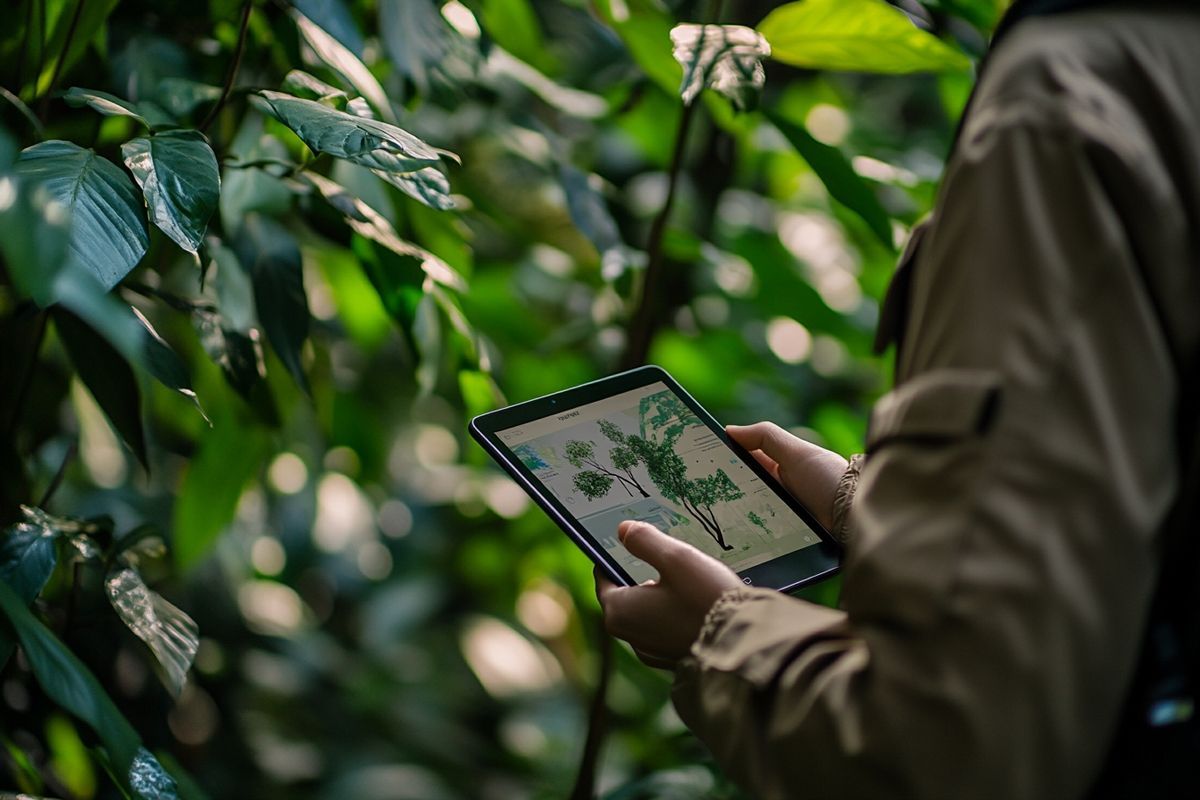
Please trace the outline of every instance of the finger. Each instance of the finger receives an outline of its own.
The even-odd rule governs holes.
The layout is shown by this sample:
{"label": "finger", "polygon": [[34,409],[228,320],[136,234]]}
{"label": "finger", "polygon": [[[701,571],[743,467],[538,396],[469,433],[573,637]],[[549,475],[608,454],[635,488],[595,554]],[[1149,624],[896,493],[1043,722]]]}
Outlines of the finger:
{"label": "finger", "polygon": [[769,474],[777,480],[780,480],[780,467],[778,463],[760,450],[752,450],[750,452],[757,462],[767,470]]}
{"label": "finger", "polygon": [[772,422],[761,422],[746,426],[726,425],[726,432],[740,445],[750,451],[761,451],[776,462],[786,462],[803,448],[803,441]]}
{"label": "finger", "polygon": [[660,575],[665,575],[671,558],[686,546],[649,524],[641,521],[625,520],[618,527],[618,538],[631,554],[657,569]]}

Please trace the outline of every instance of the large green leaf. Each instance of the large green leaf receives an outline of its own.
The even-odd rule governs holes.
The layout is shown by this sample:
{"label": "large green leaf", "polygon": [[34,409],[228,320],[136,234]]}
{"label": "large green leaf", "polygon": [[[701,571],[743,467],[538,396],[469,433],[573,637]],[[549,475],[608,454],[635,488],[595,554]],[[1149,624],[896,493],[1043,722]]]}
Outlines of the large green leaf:
{"label": "large green leaf", "polygon": [[331,108],[321,103],[263,89],[250,98],[257,108],[274,117],[293,130],[310,149],[353,161],[367,167],[392,172],[407,172],[422,169],[439,161],[438,152],[407,131],[390,124],[361,117]]}
{"label": "large green leaf", "polygon": [[292,16],[302,37],[320,59],[368,101],[384,120],[394,122],[396,118],[388,98],[379,82],[361,60],[343,44],[293,7]]}
{"label": "large green leaf", "polygon": [[74,314],[62,308],[56,308],[54,314],[56,331],[79,376],[118,433],[144,467],[148,467],[146,443],[141,415],[141,395],[134,373],[126,359],[101,335]]}
{"label": "large green leaf", "polygon": [[57,704],[91,727],[103,743],[120,783],[140,800],[176,800],[174,782],[141,743],[137,733],[84,664],[37,619],[8,585],[0,580],[0,611],[19,640],[36,679],[46,694]]}
{"label": "large green leaf", "polygon": [[235,245],[238,258],[251,277],[258,319],[270,344],[299,385],[308,392],[308,385],[301,359],[301,351],[308,335],[310,316],[304,286],[301,253],[294,239],[288,231],[272,219],[252,213],[243,224]]}
{"label": "large green leaf", "polygon": [[880,241],[890,249],[894,247],[892,230],[889,216],[868,184],[854,170],[849,160],[840,150],[817,140],[801,125],[788,120],[778,113],[767,111],[766,116],[783,134],[810,166],[826,187],[831,196],[860,216]]}
{"label": "large green leaf", "polygon": [[815,69],[896,74],[927,71],[968,70],[972,63],[963,53],[915,26],[905,14],[882,0],[800,0],[775,9],[759,24],[758,29],[770,43],[774,59],[796,66]]}
{"label": "large green leaf", "polygon": [[174,511],[172,552],[179,569],[186,569],[196,564],[208,551],[232,519],[243,491],[261,468],[269,452],[269,441],[261,430],[232,419],[223,418],[215,421],[213,428],[202,440],[199,449],[191,459],[181,485]]}
{"label": "large green leaf", "polygon": [[98,278],[105,289],[111,289],[138,263],[148,247],[148,231],[140,200],[129,177],[116,166],[93,151],[65,141],[51,140],[30,147],[23,151],[17,163],[17,172],[24,185],[43,192],[48,201],[56,203],[69,215],[67,244],[71,256]]}
{"label": "large green leaf", "polygon": [[181,130],[161,133],[151,137],[138,137],[121,145],[124,161],[142,190],[153,222],[184,250],[195,253],[201,244],[210,219],[217,207],[220,190],[220,181],[216,158],[205,137],[197,131]]}

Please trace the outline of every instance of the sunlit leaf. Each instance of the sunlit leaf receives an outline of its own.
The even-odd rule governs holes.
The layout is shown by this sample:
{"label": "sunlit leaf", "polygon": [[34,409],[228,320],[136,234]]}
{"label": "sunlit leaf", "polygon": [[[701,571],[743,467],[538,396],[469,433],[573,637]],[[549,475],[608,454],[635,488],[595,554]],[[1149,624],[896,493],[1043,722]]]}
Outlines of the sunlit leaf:
{"label": "sunlit leaf", "polygon": [[292,4],[303,14],[335,38],[351,52],[362,52],[364,48],[363,36],[349,9],[342,0],[296,0]]}
{"label": "sunlit leaf", "polygon": [[308,383],[301,360],[301,351],[308,336],[310,317],[304,286],[301,253],[292,235],[276,221],[258,214],[251,214],[243,224],[235,244],[238,259],[250,276],[253,284],[257,316],[268,341],[301,388],[308,392]]}
{"label": "sunlit leaf", "polygon": [[179,696],[199,645],[198,626],[188,615],[149,588],[138,571],[127,564],[111,569],[105,579],[105,591],[111,605],[129,629],[149,647],[161,668],[163,683],[173,696]]}
{"label": "sunlit leaf", "polygon": [[39,509],[21,506],[23,520],[11,526],[0,535],[0,581],[8,585],[26,604],[30,603],[39,595],[52,574],[57,562],[55,543],[61,532],[54,519]]}
{"label": "sunlit leaf", "polygon": [[413,259],[432,280],[459,291],[465,290],[466,285],[461,276],[440,258],[417,246],[400,238],[391,224],[378,211],[350,194],[341,186],[329,179],[314,173],[307,173],[302,177],[315,188],[323,198],[344,215],[347,223],[355,232],[382,245],[400,257]]}
{"label": "sunlit leaf", "polygon": [[770,44],[773,58],[791,65],[814,69],[897,74],[928,71],[967,70],[972,64],[964,54],[914,25],[903,12],[882,0],[801,0],[774,9],[757,27]]}
{"label": "sunlit leaf", "polygon": [[285,91],[301,98],[325,102],[335,108],[344,108],[349,99],[346,92],[322,81],[308,73],[300,70],[291,70],[286,75],[280,87]]}
{"label": "sunlit leaf", "polygon": [[66,717],[55,713],[48,720],[46,726],[46,741],[51,753],[50,766],[54,773],[71,792],[73,796],[90,797],[94,795],[96,788],[96,775],[86,748],[74,726]]}
{"label": "sunlit leaf", "polygon": [[143,364],[147,371],[166,387],[190,399],[204,417],[204,413],[197,396],[192,388],[190,374],[186,365],[170,346],[158,333],[146,317],[137,309],[133,307],[132,312],[143,331],[142,338]]}
{"label": "sunlit leaf", "polygon": [[251,97],[258,108],[291,128],[310,149],[353,161],[369,168],[403,172],[422,169],[440,160],[438,152],[410,133],[387,123],[360,117],[331,108],[321,103],[263,89]]}
{"label": "sunlit leaf", "polygon": [[197,131],[170,131],[153,136],[136,138],[122,145],[124,161],[143,192],[151,220],[185,251],[196,253],[202,241],[210,219],[217,208],[220,190],[220,180],[215,156],[205,137]]}
{"label": "sunlit leaf", "polygon": [[116,166],[93,151],[65,141],[50,140],[23,150],[16,165],[23,185],[45,193],[46,201],[58,204],[69,217],[67,245],[72,257],[98,278],[105,289],[111,289],[137,264],[148,247],[148,232],[141,202],[129,177]]}
{"label": "sunlit leaf", "polygon": [[312,49],[321,61],[337,73],[361,95],[367,99],[384,120],[395,122],[395,116],[388,98],[379,82],[361,60],[343,44],[293,7],[291,14],[303,39]]}
{"label": "sunlit leaf", "polygon": [[712,25],[680,24],[671,29],[672,53],[684,70],[680,93],[685,105],[690,104],[705,87],[709,87],[731,99],[739,109],[753,108],[765,82],[765,74],[761,59],[771,54],[770,46],[762,35],[750,28],[734,25]]}
{"label": "sunlit leaf", "polygon": [[243,491],[263,466],[269,450],[267,437],[261,430],[232,419],[218,419],[202,439],[199,448],[189,462],[178,495],[173,516],[171,551],[178,569],[186,570],[195,565],[210,549],[220,534],[232,520]]}
{"label": "sunlit leaf", "polygon": [[555,71],[557,61],[547,49],[536,12],[529,0],[482,0],[480,19],[485,30],[506,50],[544,72],[551,73]]}
{"label": "sunlit leaf", "polygon": [[454,202],[450,194],[449,182],[445,174],[435,167],[428,167],[414,172],[398,173],[373,170],[374,173],[406,194],[425,205],[438,210],[448,210],[454,208]]}
{"label": "sunlit leaf", "polygon": [[57,69],[61,75],[64,70],[69,70],[82,56],[103,26],[119,0],[94,0],[79,5],[76,18],[75,8],[69,13],[60,13],[53,26],[49,41],[44,44],[45,57],[41,59],[42,68],[37,77],[36,94],[40,95],[50,89],[50,82]]}
{"label": "sunlit leaf", "polygon": [[145,468],[149,467],[141,411],[141,394],[136,378],[128,362],[107,340],[90,326],[70,312],[60,308],[54,314],[56,331],[80,378],[119,435]]}
{"label": "sunlit leaf", "polygon": [[133,104],[103,91],[72,87],[64,94],[64,100],[73,107],[80,107],[87,106],[106,116],[124,116],[132,118],[145,125],[150,125]]}
{"label": "sunlit leaf", "polygon": [[474,370],[461,370],[459,374],[459,386],[468,416],[475,416],[505,405],[505,399],[492,377],[486,373]]}
{"label": "sunlit leaf", "polygon": [[384,45],[392,61],[400,73],[410,78],[421,93],[427,93],[429,86],[429,72],[446,54],[446,39],[448,32],[437,5],[433,0],[382,0],[379,4],[379,26]]}
{"label": "sunlit leaf", "polygon": [[793,122],[774,112],[767,112],[767,117],[783,134],[810,166],[826,187],[832,197],[859,215],[881,242],[890,249],[894,246],[890,218],[868,184],[854,170],[848,158],[837,148],[818,141],[801,125]]}
{"label": "sunlit leaf", "polygon": [[149,752],[142,748],[138,735],[84,664],[36,619],[7,584],[0,581],[0,609],[18,638],[36,679],[49,698],[89,726],[101,740],[120,780],[140,800],[172,800],[176,797],[173,782]]}

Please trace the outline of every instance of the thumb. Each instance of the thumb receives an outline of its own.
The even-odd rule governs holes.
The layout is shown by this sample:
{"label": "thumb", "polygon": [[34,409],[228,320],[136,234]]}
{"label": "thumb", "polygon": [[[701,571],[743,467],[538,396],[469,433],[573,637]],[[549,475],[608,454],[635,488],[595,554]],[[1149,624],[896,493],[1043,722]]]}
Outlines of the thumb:
{"label": "thumb", "polygon": [[627,550],[633,555],[656,568],[662,577],[665,568],[671,560],[671,554],[685,545],[649,524],[641,521],[625,520],[618,527],[618,537]]}
{"label": "thumb", "polygon": [[759,450],[778,463],[783,463],[796,457],[802,452],[806,443],[774,423],[768,422],[760,422],[747,426],[727,425],[726,432],[740,445],[751,452]]}

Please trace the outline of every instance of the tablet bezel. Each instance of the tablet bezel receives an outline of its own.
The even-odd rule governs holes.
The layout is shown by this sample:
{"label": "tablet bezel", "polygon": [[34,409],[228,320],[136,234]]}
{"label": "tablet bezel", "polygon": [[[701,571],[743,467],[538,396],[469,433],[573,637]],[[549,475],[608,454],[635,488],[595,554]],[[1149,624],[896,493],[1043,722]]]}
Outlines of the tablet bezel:
{"label": "tablet bezel", "polygon": [[662,382],[783,501],[819,538],[819,542],[736,573],[749,585],[791,591],[832,576],[840,569],[841,548],[805,507],[796,501],[752,455],[729,437],[721,425],[661,367],[648,365],[480,415],[471,420],[468,428],[472,436],[563,530],[614,582],[624,585],[637,584],[574,516],[499,439],[498,432],[509,429],[654,383]]}

